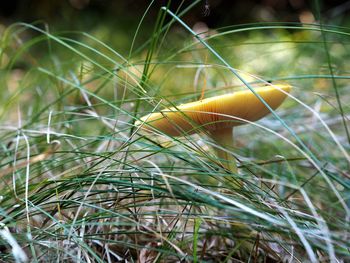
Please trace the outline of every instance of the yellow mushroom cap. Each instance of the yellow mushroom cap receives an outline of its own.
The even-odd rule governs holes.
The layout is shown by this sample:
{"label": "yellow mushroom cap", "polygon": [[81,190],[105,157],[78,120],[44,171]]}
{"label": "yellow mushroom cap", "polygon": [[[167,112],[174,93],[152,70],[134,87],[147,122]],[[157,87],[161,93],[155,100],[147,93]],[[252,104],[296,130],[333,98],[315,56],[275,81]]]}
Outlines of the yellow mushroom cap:
{"label": "yellow mushroom cap", "polygon": [[[246,90],[213,97],[190,103],[179,105],[180,106],[165,109],[159,112],[149,114],[141,118],[141,121],[136,122],[137,127],[143,123],[148,125],[143,127],[147,129],[152,127],[170,136],[182,136],[186,134],[192,134],[197,132],[202,129],[212,132],[244,124],[245,123],[234,118],[237,118],[252,121],[258,120],[270,113],[269,109],[249,90]],[[275,109],[283,102],[291,88],[289,85],[272,85],[254,89],[259,94],[272,109]]]}

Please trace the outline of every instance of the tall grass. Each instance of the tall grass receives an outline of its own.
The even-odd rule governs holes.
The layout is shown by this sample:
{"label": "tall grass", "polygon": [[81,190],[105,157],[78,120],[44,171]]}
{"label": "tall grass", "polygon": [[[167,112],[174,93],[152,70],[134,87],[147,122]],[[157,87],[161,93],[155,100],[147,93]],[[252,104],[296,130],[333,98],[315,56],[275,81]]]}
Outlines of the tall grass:
{"label": "tall grass", "polygon": [[[6,262],[43,261],[114,262],[119,261],[162,262],[183,261],[206,262],[263,262],[267,261],[306,262],[345,262],[349,260],[349,176],[349,75],[349,34],[347,28],[321,24],[249,24],[212,30],[197,34],[183,22],[181,13],[174,13],[162,8],[148,42],[137,46],[137,34],[128,55],[124,56],[110,46],[85,32],[51,32],[40,24],[15,24],[2,33],[0,52],[2,93],[0,107],[0,155],[0,260]],[[224,170],[215,154],[215,144],[203,133],[190,136],[172,137],[160,132],[145,133],[133,124],[143,115],[171,106],[205,97],[265,85],[268,81],[290,83],[294,88],[285,103],[271,115],[256,123],[250,123],[235,129],[236,147],[231,153],[238,159],[239,173]],[[232,186],[234,181],[242,182],[242,189]]]}

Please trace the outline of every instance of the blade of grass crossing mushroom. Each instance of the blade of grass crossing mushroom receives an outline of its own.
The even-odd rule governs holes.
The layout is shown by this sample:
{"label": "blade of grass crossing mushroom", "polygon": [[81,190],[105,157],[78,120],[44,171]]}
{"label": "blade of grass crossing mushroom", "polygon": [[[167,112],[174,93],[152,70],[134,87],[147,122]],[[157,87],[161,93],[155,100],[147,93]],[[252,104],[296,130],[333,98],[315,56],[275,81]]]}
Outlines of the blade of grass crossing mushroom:
{"label": "blade of grass crossing mushroom", "polygon": [[168,13],[173,17],[183,26],[202,44],[218,59],[241,81],[246,87],[250,89],[253,94],[266,106],[274,117],[279,120],[282,125],[287,129],[308,154],[313,157],[313,158],[319,165],[319,161],[312,153],[302,141],[294,132],[276,113],[265,101],[258,93],[256,93],[252,86],[229,64],[207,43],[200,37],[186,24],[173,13],[168,9],[166,7],[162,7],[162,9]]}
{"label": "blade of grass crossing mushroom", "polygon": [[[269,109],[271,113],[288,131],[295,139],[303,150],[307,153],[317,166],[320,167],[320,162],[318,159],[297,135],[287,124],[284,120],[279,117],[276,113],[266,102],[260,95],[255,92],[255,91],[247,81],[224,59],[207,43],[200,37],[186,24],[178,17],[172,12],[170,10],[163,6],[162,9],[177,20],[183,27],[187,30],[203,45],[224,65],[248,88],[249,88],[254,95]],[[332,182],[324,172],[321,173],[324,179],[341,202],[342,198]],[[350,215],[349,210],[347,206],[344,206],[344,209],[347,213],[349,217]]]}

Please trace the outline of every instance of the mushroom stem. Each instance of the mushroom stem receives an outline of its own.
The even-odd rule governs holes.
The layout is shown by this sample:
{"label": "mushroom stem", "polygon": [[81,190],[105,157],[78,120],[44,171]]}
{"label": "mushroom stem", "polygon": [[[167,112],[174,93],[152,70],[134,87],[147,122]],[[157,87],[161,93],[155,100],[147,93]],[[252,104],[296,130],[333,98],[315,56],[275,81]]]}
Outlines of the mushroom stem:
{"label": "mushroom stem", "polygon": [[[212,138],[214,139],[216,143],[218,143],[220,147],[225,149],[216,148],[217,154],[224,168],[234,173],[237,173],[237,169],[236,160],[228,151],[229,150],[234,146],[233,131],[232,127],[228,128],[220,129],[219,130],[213,131],[211,133]],[[223,150],[226,149],[228,150]]]}

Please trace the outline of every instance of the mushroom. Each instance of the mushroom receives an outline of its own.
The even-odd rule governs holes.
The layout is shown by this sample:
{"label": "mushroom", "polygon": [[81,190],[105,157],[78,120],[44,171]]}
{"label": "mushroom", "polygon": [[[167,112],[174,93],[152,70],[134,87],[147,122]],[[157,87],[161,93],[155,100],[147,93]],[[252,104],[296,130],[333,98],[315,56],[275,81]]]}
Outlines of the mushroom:
{"label": "mushroom", "polygon": [[[197,101],[184,104],[178,106],[165,109],[159,112],[152,113],[145,116],[135,123],[138,126],[142,125],[142,129],[152,128],[170,136],[183,136],[193,134],[202,131],[206,131],[210,136],[220,147],[216,147],[217,154],[223,166],[227,169],[235,173],[237,172],[236,160],[225,148],[233,147],[233,127],[247,123],[241,120],[246,120],[250,122],[259,120],[271,112],[260,99],[250,90],[245,90],[228,94],[216,96]],[[291,88],[289,85],[271,85],[254,89],[255,92],[268,104],[270,108],[275,109],[283,102]]]}

